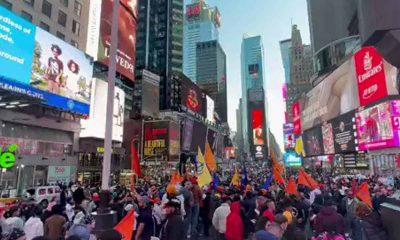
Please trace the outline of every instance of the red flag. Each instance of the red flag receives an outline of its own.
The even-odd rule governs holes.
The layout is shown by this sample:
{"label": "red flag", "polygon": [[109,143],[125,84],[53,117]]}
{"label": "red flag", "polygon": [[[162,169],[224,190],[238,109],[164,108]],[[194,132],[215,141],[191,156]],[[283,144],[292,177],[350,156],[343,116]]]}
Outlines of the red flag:
{"label": "red flag", "polygon": [[297,188],[297,185],[295,181],[293,176],[291,176],[289,181],[288,185],[287,185],[285,190],[288,195],[295,195],[295,196],[299,195]]}
{"label": "red flag", "polygon": [[275,179],[276,183],[281,184],[286,184],[286,182],[279,171],[279,169],[274,167],[273,169],[274,181]]}
{"label": "red flag", "polygon": [[135,212],[132,210],[113,228],[120,233],[123,237],[123,239],[132,239],[133,232],[135,220]]}
{"label": "red flag", "polygon": [[132,164],[131,162],[132,167],[132,171],[136,173],[138,177],[142,177],[142,174],[140,165],[140,161],[138,153],[135,145],[133,140],[131,143],[131,148]]}
{"label": "red flag", "polygon": [[312,188],[308,181],[307,182],[307,178],[305,176],[303,171],[300,171],[299,174],[297,182],[300,185],[302,185],[307,187],[311,189]]}
{"label": "red flag", "polygon": [[360,187],[356,195],[356,197],[366,204],[371,208],[372,208],[372,201],[369,189],[369,187],[368,183],[364,182]]}

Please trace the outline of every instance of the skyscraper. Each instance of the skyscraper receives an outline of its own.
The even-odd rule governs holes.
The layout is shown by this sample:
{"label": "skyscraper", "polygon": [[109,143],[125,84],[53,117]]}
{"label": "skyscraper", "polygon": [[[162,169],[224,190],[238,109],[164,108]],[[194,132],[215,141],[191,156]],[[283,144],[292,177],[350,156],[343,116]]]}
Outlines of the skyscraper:
{"label": "skyscraper", "polygon": [[224,51],[218,42],[215,40],[213,41],[201,42],[197,43],[196,49],[197,81],[197,85],[201,88],[214,99],[217,113],[222,123],[227,122],[227,96],[226,87],[227,83],[226,70],[226,56]]}
{"label": "skyscraper", "polygon": [[170,76],[173,71],[182,72],[183,46],[183,0],[167,0],[163,1],[139,0],[139,22],[137,30],[137,47],[136,51],[137,55],[136,69],[136,73],[140,75],[141,69],[147,69],[156,74],[160,75],[160,109],[168,109],[171,107],[172,83]]}
{"label": "skyscraper", "polygon": [[261,36],[244,36],[241,48],[241,64],[242,86],[242,108],[243,110],[242,127],[244,143],[244,151],[250,154],[255,159],[265,159],[268,153],[267,146],[267,133],[266,109],[263,74],[264,68],[264,51]]}
{"label": "skyscraper", "polygon": [[285,72],[285,83],[291,83],[291,65],[291,51],[292,43],[291,39],[288,39],[280,41],[280,48],[282,59],[283,65]]}
{"label": "skyscraper", "polygon": [[197,82],[196,67],[196,44],[199,42],[204,42],[214,40],[218,40],[219,36],[220,19],[221,19],[219,11],[216,7],[212,8],[207,5],[204,0],[194,0],[186,6],[186,13],[184,25],[184,47],[183,66],[184,74],[190,78],[193,82]]}

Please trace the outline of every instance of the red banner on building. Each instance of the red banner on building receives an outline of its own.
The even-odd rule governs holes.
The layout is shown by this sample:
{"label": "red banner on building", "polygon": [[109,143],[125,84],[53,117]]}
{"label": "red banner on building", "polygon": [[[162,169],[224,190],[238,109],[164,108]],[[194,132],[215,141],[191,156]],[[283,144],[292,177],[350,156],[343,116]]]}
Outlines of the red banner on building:
{"label": "red banner on building", "polygon": [[294,128],[294,134],[297,135],[301,135],[302,130],[301,121],[301,107],[299,102],[297,102],[293,104],[292,111],[293,120]]}
{"label": "red banner on building", "polygon": [[377,51],[374,47],[365,47],[355,54],[355,64],[358,86],[360,105],[364,106],[368,105],[388,96],[388,91],[386,83],[386,79],[384,67],[384,62],[382,57]]}

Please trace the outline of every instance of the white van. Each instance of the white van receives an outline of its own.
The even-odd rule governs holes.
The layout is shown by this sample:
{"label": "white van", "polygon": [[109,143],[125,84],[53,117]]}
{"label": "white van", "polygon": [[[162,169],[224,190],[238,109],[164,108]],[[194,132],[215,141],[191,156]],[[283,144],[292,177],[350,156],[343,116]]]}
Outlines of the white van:
{"label": "white van", "polygon": [[60,197],[61,189],[57,186],[38,186],[40,187],[30,188],[25,190],[24,196],[28,199],[32,199],[37,203],[41,205],[43,206],[41,207],[47,208],[48,204],[55,198],[59,198]]}

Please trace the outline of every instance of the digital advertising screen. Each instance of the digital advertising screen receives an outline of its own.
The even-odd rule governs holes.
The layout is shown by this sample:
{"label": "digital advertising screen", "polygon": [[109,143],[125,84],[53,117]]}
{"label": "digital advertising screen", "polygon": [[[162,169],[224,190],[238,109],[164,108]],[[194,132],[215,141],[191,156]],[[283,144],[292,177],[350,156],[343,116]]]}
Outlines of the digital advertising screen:
{"label": "digital advertising screen", "polygon": [[301,111],[302,111],[300,102],[295,102],[292,107],[292,112],[294,128],[294,134],[297,135],[301,135],[302,131],[302,126]]}
{"label": "digital advertising screen", "polygon": [[252,124],[253,140],[253,144],[256,146],[262,146],[265,144],[264,123],[264,110],[262,109],[253,109],[252,112]]}
{"label": "digital advertising screen", "polygon": [[302,136],[303,140],[304,148],[306,155],[307,156],[313,156],[324,155],[324,152],[322,134],[321,128],[320,126],[304,131]]}
{"label": "digital advertising screen", "polygon": [[169,131],[169,160],[171,161],[175,161],[179,160],[180,150],[180,142],[181,140],[180,127],[178,123],[171,121],[170,120]]}
{"label": "digital advertising screen", "polygon": [[169,121],[154,121],[150,122],[145,122],[144,127],[144,138],[143,136],[144,144],[143,153],[144,157],[163,157],[168,156],[169,152],[168,150],[169,148],[168,144],[169,140]]}
{"label": "digital advertising screen", "polygon": [[333,154],[335,153],[334,142],[333,130],[332,123],[323,123],[321,127],[323,142],[324,154],[328,155]]}
{"label": "digital advertising screen", "polygon": [[285,149],[294,149],[295,147],[295,142],[294,127],[293,123],[287,123],[283,125],[284,141],[284,145]]}
{"label": "digital advertising screen", "polygon": [[351,112],[341,115],[330,121],[332,125],[334,138],[334,145],[335,153],[348,153],[356,151],[355,136],[356,129],[354,128],[355,124],[355,112],[351,110]]}
{"label": "digital advertising screen", "polygon": [[24,95],[39,100],[43,104],[63,110],[83,115],[88,115],[89,111],[91,84],[93,69],[92,59],[81,51],[50,34],[4,8],[0,6],[0,21],[2,28],[0,28],[0,74],[0,88],[12,92]]}
{"label": "digital advertising screen", "polygon": [[376,150],[400,146],[399,136],[400,132],[400,100],[392,100],[390,101],[384,102],[363,110],[357,113],[356,117],[357,133],[359,148],[360,151]]}
{"label": "digital advertising screen", "polygon": [[287,152],[284,154],[284,158],[285,166],[288,167],[301,167],[302,165],[302,158],[299,156],[294,152]]}
{"label": "digital advertising screen", "polygon": [[149,71],[144,69],[142,72],[141,89],[142,87],[141,96],[141,115],[149,117],[158,118],[159,114],[159,94],[160,76]]}
{"label": "digital advertising screen", "polygon": [[181,89],[181,106],[189,112],[204,115],[205,112],[204,109],[207,106],[203,106],[206,104],[205,96],[199,87],[195,84],[189,79],[184,78],[183,80],[182,78]]}
{"label": "digital advertising screen", "polygon": [[193,132],[194,121],[190,119],[185,119],[182,133],[182,151],[191,151],[192,136]]}

